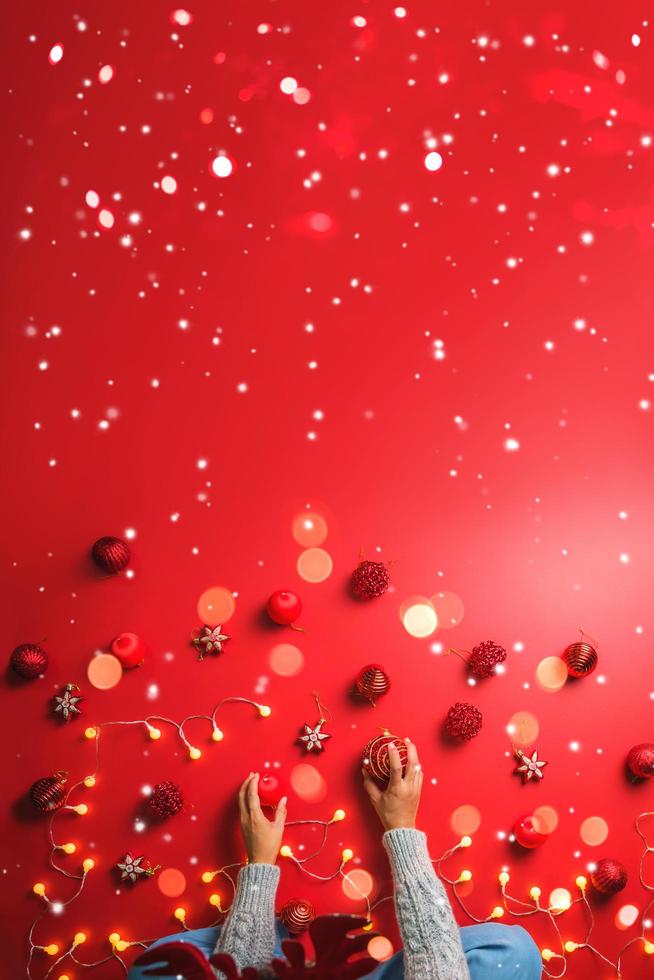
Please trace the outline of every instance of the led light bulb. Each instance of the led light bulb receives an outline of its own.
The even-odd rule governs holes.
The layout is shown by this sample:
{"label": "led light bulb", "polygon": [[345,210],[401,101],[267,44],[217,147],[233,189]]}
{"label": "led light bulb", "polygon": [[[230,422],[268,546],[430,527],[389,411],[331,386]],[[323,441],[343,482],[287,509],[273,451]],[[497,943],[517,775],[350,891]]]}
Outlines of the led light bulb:
{"label": "led light bulb", "polygon": [[45,896],[45,886],[42,882],[38,882],[33,885],[33,893],[41,897]]}
{"label": "led light bulb", "polygon": [[191,760],[198,760],[201,756],[201,751],[195,747],[191,747],[189,750],[189,756]]}
{"label": "led light bulb", "polygon": [[161,736],[161,730],[155,727],[148,725],[148,732],[150,739],[157,741]]}
{"label": "led light bulb", "polygon": [[467,848],[471,846],[472,842],[472,837],[466,835],[461,838],[459,846],[463,848]]}
{"label": "led light bulb", "polygon": [[654,943],[645,940],[644,945],[644,952],[648,955],[654,954]]}
{"label": "led light bulb", "polygon": [[345,848],[342,853],[342,859],[343,863],[349,862],[354,857],[353,851],[349,848]]}
{"label": "led light bulb", "polygon": [[209,901],[211,905],[220,909],[221,903],[220,894],[215,893],[210,896]]}
{"label": "led light bulb", "polygon": [[587,886],[587,880],[585,876],[579,875],[575,881],[577,886],[583,891]]}
{"label": "led light bulb", "polygon": [[504,916],[505,912],[504,908],[500,906],[497,906],[492,909],[491,913],[491,917],[495,919],[497,918],[501,918]]}
{"label": "led light bulb", "polygon": [[545,947],[541,952],[542,959],[546,962],[548,962],[556,955],[553,951]]}
{"label": "led light bulb", "polygon": [[61,851],[62,850],[67,854],[71,854],[75,853],[76,849],[76,845],[73,843],[67,843],[60,846]]}
{"label": "led light bulb", "polygon": [[288,845],[281,845],[280,852],[281,856],[291,858],[293,853],[291,847]]}
{"label": "led light bulb", "polygon": [[116,945],[116,944],[120,939],[120,934],[116,932],[113,932],[109,935],[108,940],[112,946]]}
{"label": "led light bulb", "polygon": [[87,938],[85,932],[77,932],[74,937],[74,941],[75,945],[80,945],[85,942]]}
{"label": "led light bulb", "polygon": [[206,884],[210,883],[215,878],[216,872],[209,871],[205,871],[201,877],[202,882]]}
{"label": "led light bulb", "polygon": [[85,737],[90,740],[96,738],[97,734],[97,729],[93,727],[87,727],[84,733]]}
{"label": "led light bulb", "polygon": [[179,907],[174,910],[174,916],[178,921],[184,922],[186,917],[186,911],[183,907]]}
{"label": "led light bulb", "polygon": [[53,943],[42,948],[47,955],[54,956],[59,952],[59,948],[57,944]]}
{"label": "led light bulb", "polygon": [[371,931],[373,927],[373,923],[371,919],[362,926],[363,931]]}
{"label": "led light bulb", "polygon": [[472,878],[472,872],[467,869],[463,869],[460,873],[458,880],[460,882],[469,882]]}
{"label": "led light bulb", "polygon": [[83,780],[85,787],[90,788],[94,787],[96,783],[96,777],[92,775],[87,777]]}
{"label": "led light bulb", "polygon": [[120,939],[116,942],[115,947],[119,952],[123,952],[129,947],[130,943],[127,941]]}
{"label": "led light bulb", "polygon": [[573,941],[566,941],[564,945],[566,952],[570,953],[574,951],[578,948],[578,944]]}
{"label": "led light bulb", "polygon": [[213,741],[218,742],[222,741],[224,737],[224,734],[220,728],[214,727],[212,734]]}
{"label": "led light bulb", "polygon": [[89,872],[93,869],[95,865],[95,861],[90,858],[86,858],[83,862],[82,866],[85,873]]}
{"label": "led light bulb", "polygon": [[79,815],[86,815],[88,812],[88,806],[85,804],[80,804],[72,807],[72,809]]}
{"label": "led light bulb", "polygon": [[271,714],[271,710],[272,710],[269,706],[265,705],[259,705],[258,707],[259,713],[261,717],[269,717]]}
{"label": "led light bulb", "polygon": [[498,879],[501,885],[504,886],[509,882],[510,878],[509,874],[506,872],[501,872]]}
{"label": "led light bulb", "polygon": [[530,888],[529,893],[532,898],[537,901],[541,895],[541,890],[538,886],[534,886]]}
{"label": "led light bulb", "polygon": [[338,808],[334,813],[332,819],[333,822],[339,822],[344,820],[346,816],[345,810]]}

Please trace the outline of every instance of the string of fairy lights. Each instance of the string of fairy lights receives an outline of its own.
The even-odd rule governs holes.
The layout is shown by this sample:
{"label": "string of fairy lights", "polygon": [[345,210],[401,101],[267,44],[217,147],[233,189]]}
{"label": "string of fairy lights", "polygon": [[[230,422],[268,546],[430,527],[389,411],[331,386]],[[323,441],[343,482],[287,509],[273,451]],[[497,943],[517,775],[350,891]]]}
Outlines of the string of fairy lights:
{"label": "string of fairy lights", "polygon": [[[29,951],[27,963],[27,980],[33,980],[32,969],[36,953],[54,959],[42,976],[53,979],[58,966],[67,962],[83,968],[94,968],[114,960],[126,976],[129,969],[121,954],[132,948],[146,948],[154,939],[127,940],[114,930],[107,936],[110,952],[97,961],[86,962],[79,958],[78,950],[87,940],[86,932],[78,931],[64,949],[54,942],[35,943],[35,930],[49,913],[59,914],[79,898],[95,865],[94,858],[83,858],[80,873],[73,873],[60,866],[55,858],[59,852],[68,855],[76,853],[77,845],[71,842],[58,843],[53,830],[58,814],[67,811],[83,816],[88,813],[88,804],[68,802],[81,788],[91,789],[95,786],[100,767],[100,737],[103,730],[115,727],[142,726],[151,740],[158,741],[162,734],[161,726],[170,726],[175,730],[193,762],[203,754],[186,736],[185,727],[191,720],[204,720],[210,723],[212,741],[221,742],[224,735],[216,720],[217,713],[224,704],[237,703],[252,706],[263,719],[272,714],[270,706],[242,697],[227,697],[220,700],[209,714],[189,715],[180,722],[158,715],[127,721],[111,721],[88,727],[83,734],[95,744],[95,770],[69,787],[62,806],[51,815],[48,826],[49,865],[59,875],[77,882],[75,890],[65,901],[55,900],[48,896],[44,882],[35,882],[32,891],[46,906],[33,921],[28,933]],[[654,942],[647,937],[646,930],[653,927],[647,916],[654,905],[654,882],[649,882],[645,871],[648,855],[654,852],[642,827],[642,821],[654,816],[654,811],[645,811],[636,818],[635,829],[644,846],[639,863],[639,882],[650,897],[638,918],[639,932],[622,946],[615,962],[605,955],[590,941],[596,924],[588,896],[588,880],[583,874],[574,879],[580,895],[573,899],[565,889],[566,899],[555,905],[541,904],[541,889],[536,885],[529,889],[530,902],[509,893],[510,873],[504,868],[498,877],[502,900],[483,918],[475,916],[468,908],[458,888],[473,878],[471,870],[462,869],[456,878],[447,876],[441,867],[456,854],[472,845],[472,838],[467,835],[432,862],[439,877],[451,887],[456,902],[467,917],[475,923],[498,921],[506,915],[519,919],[536,915],[547,916],[556,937],[558,951],[547,948],[541,949],[544,973],[552,980],[559,980],[566,974],[568,957],[580,950],[589,950],[622,977],[622,966],[625,954],[632,946],[640,944],[646,956],[654,954]],[[325,849],[330,827],[346,818],[345,810],[338,808],[328,820],[305,819],[286,822],[286,829],[303,826],[321,827],[322,832],[319,846],[312,852],[298,857],[290,844],[283,843],[279,856],[291,862],[304,874],[316,881],[327,882],[341,877],[366,905],[367,930],[373,927],[373,911],[393,898],[392,893],[371,903],[369,897],[345,869],[355,856],[351,848],[342,849],[336,870],[326,875],[317,874],[306,866]],[[582,905],[588,916],[588,926],[581,941],[565,938],[558,921],[568,910],[577,905]],[[210,885],[218,876],[228,882],[233,896],[236,888],[235,873],[243,864],[239,862],[201,873],[201,881]],[[218,925],[228,912],[219,893],[211,891],[208,904],[217,911],[218,917],[208,925]],[[172,913],[183,930],[189,930],[187,908],[178,905]],[[73,980],[67,972],[57,974],[55,980]]]}

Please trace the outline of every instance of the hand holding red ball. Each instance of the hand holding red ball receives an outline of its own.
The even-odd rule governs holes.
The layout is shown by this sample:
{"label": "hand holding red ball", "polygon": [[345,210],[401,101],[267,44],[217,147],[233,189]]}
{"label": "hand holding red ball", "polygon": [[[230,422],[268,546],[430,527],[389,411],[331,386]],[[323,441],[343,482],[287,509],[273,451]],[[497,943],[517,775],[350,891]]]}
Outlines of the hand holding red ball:
{"label": "hand holding red ball", "polygon": [[239,806],[241,830],[249,863],[275,864],[280,849],[286,817],[286,795],[279,798],[274,817],[270,821],[263,813],[259,791],[261,781],[258,773],[250,773],[241,786],[239,793]]}
{"label": "hand holding red ball", "polygon": [[407,739],[403,743],[406,747],[406,764],[405,768],[399,751],[392,737],[385,748],[390,769],[390,777],[387,787],[382,790],[378,781],[371,774],[365,758],[362,770],[364,787],[375,810],[385,830],[404,828],[415,828],[423,780],[423,774],[415,745]]}

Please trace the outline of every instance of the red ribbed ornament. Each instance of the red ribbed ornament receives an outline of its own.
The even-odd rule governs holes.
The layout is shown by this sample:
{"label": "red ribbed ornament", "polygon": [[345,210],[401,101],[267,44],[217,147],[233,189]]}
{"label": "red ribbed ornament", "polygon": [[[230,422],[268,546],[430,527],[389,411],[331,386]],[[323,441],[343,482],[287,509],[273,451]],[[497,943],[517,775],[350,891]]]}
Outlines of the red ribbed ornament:
{"label": "red ribbed ornament", "polygon": [[20,645],[13,650],[10,660],[10,664],[13,671],[21,677],[31,681],[47,671],[48,659],[46,652],[39,645],[30,643]]}
{"label": "red ribbed ornament", "polygon": [[647,779],[654,775],[654,744],[650,743],[642,743],[632,747],[629,752],[627,758],[627,765],[632,775],[637,778],[642,779]]}
{"label": "red ribbed ornament", "polygon": [[598,655],[594,647],[584,641],[578,641],[568,646],[563,652],[562,657],[567,667],[569,676],[576,678],[581,678],[587,676],[594,671],[598,663]]}
{"label": "red ribbed ornament", "polygon": [[92,549],[92,557],[97,566],[109,574],[115,574],[127,567],[131,557],[130,548],[125,541],[117,537],[105,536],[95,542]]}
{"label": "red ribbed ornament", "polygon": [[175,815],[181,811],[184,801],[182,790],[178,785],[170,781],[163,781],[155,785],[148,801],[151,808],[158,817],[163,818],[167,818]]}
{"label": "red ribbed ornament", "polygon": [[460,738],[466,740],[470,740],[478,734],[482,726],[482,714],[476,707],[471,704],[463,702],[456,702],[449,710],[445,720],[445,727],[447,734],[454,738]]}
{"label": "red ribbed ornament", "polygon": [[372,706],[376,706],[376,700],[386,694],[390,688],[391,684],[390,678],[384,667],[378,664],[370,664],[361,669],[356,680],[356,689],[359,695],[368,700]]}
{"label": "red ribbed ornament", "polygon": [[57,810],[64,804],[65,792],[66,772],[59,771],[50,776],[41,778],[32,785],[29,793],[32,804],[43,813],[53,812]]}
{"label": "red ribbed ornament", "polygon": [[594,888],[602,894],[613,895],[624,889],[628,880],[628,876],[626,868],[619,862],[613,859],[607,858],[598,861],[595,869],[590,876]]}
{"label": "red ribbed ornament", "polygon": [[315,909],[312,903],[306,900],[300,899],[291,899],[281,909],[279,915],[281,921],[290,934],[297,935],[305,931],[316,917]]}
{"label": "red ribbed ornament", "polygon": [[406,769],[408,755],[406,744],[403,739],[398,738],[385,731],[383,734],[371,739],[364,749],[362,765],[371,776],[379,782],[383,784],[387,783],[391,774],[388,750],[389,744],[394,743],[398,749],[402,766],[403,775]]}
{"label": "red ribbed ornament", "polygon": [[354,594],[358,599],[369,600],[381,596],[387,591],[390,583],[389,573],[386,566],[380,562],[366,560],[361,562],[352,574],[351,586]]}

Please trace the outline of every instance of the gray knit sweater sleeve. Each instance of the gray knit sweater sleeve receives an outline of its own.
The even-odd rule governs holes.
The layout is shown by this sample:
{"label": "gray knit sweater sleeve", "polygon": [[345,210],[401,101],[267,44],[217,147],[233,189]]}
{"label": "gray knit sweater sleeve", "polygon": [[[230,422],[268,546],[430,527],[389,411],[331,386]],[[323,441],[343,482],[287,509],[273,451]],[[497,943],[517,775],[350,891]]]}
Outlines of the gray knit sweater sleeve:
{"label": "gray knit sweater sleeve", "polygon": [[240,869],[234,900],[220,933],[215,951],[230,954],[240,969],[251,966],[261,970],[270,964],[274,956],[275,938],[275,898],[280,876],[279,867],[267,864],[249,864]]}
{"label": "gray knit sweater sleeve", "polygon": [[383,841],[390,860],[395,887],[395,901],[398,924],[404,946],[404,980],[471,980],[462,946],[459,931],[444,886],[435,874],[427,848],[426,834],[416,830],[403,828],[387,831],[384,835]]}

